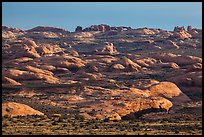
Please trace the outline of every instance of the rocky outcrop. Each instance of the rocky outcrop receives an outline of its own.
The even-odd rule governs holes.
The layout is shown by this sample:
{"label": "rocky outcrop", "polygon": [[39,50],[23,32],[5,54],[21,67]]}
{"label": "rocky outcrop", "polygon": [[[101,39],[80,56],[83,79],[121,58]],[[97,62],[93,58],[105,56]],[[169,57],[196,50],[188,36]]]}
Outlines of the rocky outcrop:
{"label": "rocky outcrop", "polygon": [[10,31],[16,33],[25,33],[25,31],[17,28],[8,27],[6,26],[2,26],[2,31]]}
{"label": "rocky outcrop", "polygon": [[168,82],[161,82],[156,85],[151,86],[149,90],[150,90],[150,94],[156,96],[161,96],[161,95],[165,97],[166,98],[173,98],[175,96],[179,96],[182,92],[174,83]]}
{"label": "rocky outcrop", "polygon": [[179,75],[179,76],[172,77],[168,79],[167,80],[175,83],[183,92],[184,93],[190,97],[190,98],[195,99],[201,99],[202,97],[202,71],[198,71],[196,72],[189,72],[183,75]]}
{"label": "rocky outcrop", "polygon": [[194,37],[199,37],[199,31],[198,33],[197,29],[195,29],[191,26],[188,26],[187,31],[187,32],[193,36]]}
{"label": "rocky outcrop", "polygon": [[20,85],[22,84],[10,78],[6,77],[2,77],[2,84],[15,85]]}
{"label": "rocky outcrop", "polygon": [[5,102],[7,103],[2,103],[2,116],[8,115],[12,117],[16,116],[20,116],[35,115],[43,115],[45,114],[41,112],[32,108],[29,106],[24,104],[13,102]]}
{"label": "rocky outcrop", "polygon": [[[185,27],[176,27],[174,32],[157,29],[150,29],[146,28],[132,29],[129,27],[111,27],[102,23],[101,25],[96,25],[83,29],[79,25],[76,29],[76,33],[68,33],[64,30],[51,27],[37,27],[27,31],[23,34],[19,34],[11,32],[3,32],[2,50],[2,82],[3,88],[24,88],[30,92],[29,86],[33,88],[32,92],[36,95],[49,94],[45,98],[41,96],[33,96],[32,100],[27,98],[20,101],[31,103],[36,102],[40,103],[43,102],[43,106],[55,106],[64,111],[63,108],[76,110],[77,114],[89,119],[107,119],[111,120],[132,119],[137,118],[144,114],[154,112],[167,111],[171,108],[191,100],[186,95],[193,99],[197,97],[201,98],[202,90],[202,60],[200,52],[202,47],[202,43],[201,30],[195,29],[199,34],[198,38],[190,32],[194,30],[191,26],[186,33]],[[13,100],[5,89],[3,101]],[[57,109],[50,110],[44,107],[42,110],[47,113],[57,113]],[[18,94],[16,91],[12,96],[15,100]],[[176,37],[171,39],[173,32]],[[193,36],[191,38],[187,33]],[[43,88],[43,91],[37,87]],[[67,114],[67,111],[62,113]],[[198,52],[196,51],[199,46]],[[196,56],[190,56],[191,54]]]}
{"label": "rocky outcrop", "polygon": [[102,48],[104,49],[97,49],[97,53],[99,54],[103,54],[112,55],[118,53],[115,46],[114,47],[113,43],[106,42],[104,47]]}
{"label": "rocky outcrop", "polygon": [[1,55],[4,57],[2,58],[7,58],[14,59],[24,57],[35,58],[39,58],[40,56],[36,50],[36,49],[38,46],[34,41],[27,39],[23,40],[15,41],[11,43],[9,43],[9,47],[4,49],[3,48],[3,53],[5,54]]}
{"label": "rocky outcrop", "polygon": [[114,72],[124,72],[125,68],[122,64],[113,64],[112,66],[111,64],[109,71]]}
{"label": "rocky outcrop", "polygon": [[82,30],[85,32],[88,31],[100,31],[104,32],[112,30],[111,29],[111,27],[110,26],[105,24],[100,24],[102,25],[93,25]]}
{"label": "rocky outcrop", "polygon": [[198,63],[202,63],[202,59],[198,57],[194,56],[182,55],[178,55],[170,53],[152,53],[148,55],[151,56],[153,58],[160,60],[164,62],[173,62],[179,65],[179,66],[182,65],[188,65]]}
{"label": "rocky outcrop", "polygon": [[153,58],[147,57],[148,58],[137,59],[133,59],[134,63],[135,62],[142,67],[150,67],[156,63],[157,63],[157,60]]}
{"label": "rocky outcrop", "polygon": [[187,32],[186,31],[184,27],[180,27],[176,26],[174,29],[174,32],[172,37],[181,39],[190,38],[193,36]]}
{"label": "rocky outcrop", "polygon": [[61,33],[59,32],[64,33],[69,33],[69,31],[65,30],[65,29],[53,27],[45,26],[38,26],[36,27],[25,31],[28,32],[44,32],[49,31],[47,32],[52,32]]}
{"label": "rocky outcrop", "polygon": [[58,82],[58,79],[49,74],[45,74],[40,72],[36,72],[36,71],[40,70],[36,68],[36,69],[32,67],[33,68],[29,68],[32,69],[33,72],[29,71],[24,71],[16,69],[10,69],[6,71],[2,71],[2,75],[6,77],[8,77],[17,81],[23,81],[30,80],[28,81],[35,80],[43,80],[48,83],[54,83]]}
{"label": "rocky outcrop", "polygon": [[126,57],[122,57],[122,59],[118,61],[118,63],[123,65],[124,67],[125,65],[125,70],[126,72],[139,71],[141,70],[141,66],[134,62],[130,59]]}
{"label": "rocky outcrop", "polygon": [[75,32],[82,32],[82,30],[83,30],[81,26],[77,26],[75,30]]}
{"label": "rocky outcrop", "polygon": [[188,26],[187,29],[188,32],[192,31],[193,27],[192,29],[192,26]]}
{"label": "rocky outcrop", "polygon": [[189,65],[185,66],[186,68],[185,72],[189,72],[202,71],[202,64],[200,63],[195,63],[197,64]]}

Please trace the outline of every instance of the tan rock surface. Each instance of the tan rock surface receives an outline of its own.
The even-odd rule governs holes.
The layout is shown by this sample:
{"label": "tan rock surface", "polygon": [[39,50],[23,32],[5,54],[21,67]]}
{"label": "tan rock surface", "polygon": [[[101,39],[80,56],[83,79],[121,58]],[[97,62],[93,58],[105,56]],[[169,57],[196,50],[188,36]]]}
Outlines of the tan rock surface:
{"label": "tan rock surface", "polygon": [[12,117],[15,116],[20,116],[35,115],[43,115],[45,114],[41,112],[34,109],[27,105],[14,102],[5,102],[7,103],[2,103],[2,116],[9,115]]}

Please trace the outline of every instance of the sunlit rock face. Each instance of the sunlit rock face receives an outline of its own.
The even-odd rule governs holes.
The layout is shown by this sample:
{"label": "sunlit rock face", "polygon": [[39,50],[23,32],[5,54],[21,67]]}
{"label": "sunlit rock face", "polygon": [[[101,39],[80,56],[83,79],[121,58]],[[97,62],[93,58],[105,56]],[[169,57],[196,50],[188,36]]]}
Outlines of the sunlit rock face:
{"label": "sunlit rock face", "polygon": [[20,116],[35,115],[43,115],[45,114],[41,112],[32,108],[29,106],[24,104],[13,102],[5,102],[7,103],[2,103],[2,116],[3,116],[7,115],[12,117],[16,116]]}
{"label": "sunlit rock face", "polygon": [[[35,96],[31,99],[22,100],[18,102],[19,93],[15,91],[12,95],[17,101],[16,103],[28,103],[32,105],[37,102],[43,105],[57,106],[59,110],[68,109],[76,111],[76,115],[80,115],[86,119],[107,119],[115,121],[126,119],[135,119],[145,114],[156,112],[167,112],[173,108],[185,103],[202,99],[202,36],[202,31],[189,26],[186,32],[185,27],[175,27],[174,31],[168,31],[160,29],[140,28],[134,29],[130,27],[121,26],[117,27],[101,24],[84,28],[77,26],[75,32],[69,32],[61,28],[47,27],[39,26],[26,31],[18,29],[2,26],[2,82],[3,90],[7,88],[25,89],[34,94],[44,94],[46,97]],[[29,108],[11,103],[11,105],[5,104],[3,114],[20,115],[27,115]],[[47,115],[54,112],[56,110],[45,110],[39,107],[39,111]],[[6,97],[3,102],[11,102],[11,97]],[[16,106],[24,108],[18,110]],[[7,108],[8,106],[16,111]],[[8,96],[11,94],[7,94],[3,96]],[[33,113],[42,114],[32,111]]]}

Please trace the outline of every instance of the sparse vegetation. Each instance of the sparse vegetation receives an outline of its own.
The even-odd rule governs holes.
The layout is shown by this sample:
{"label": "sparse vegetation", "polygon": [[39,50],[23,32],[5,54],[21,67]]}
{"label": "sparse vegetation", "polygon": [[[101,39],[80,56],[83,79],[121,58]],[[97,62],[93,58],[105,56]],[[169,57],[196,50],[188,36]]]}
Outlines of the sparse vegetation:
{"label": "sparse vegetation", "polygon": [[[114,121],[105,122],[101,120],[89,120],[83,121],[75,119],[76,120],[71,120],[68,118],[64,118],[64,121],[59,122],[55,121],[47,120],[42,121],[33,123],[34,124],[26,122],[27,117],[19,117],[18,116],[17,121],[22,121],[22,123],[16,122],[18,123],[12,122],[8,124],[9,123],[4,121],[2,124],[3,130],[3,135],[10,134],[23,134],[30,135],[28,134],[37,135],[57,134],[55,133],[62,134],[75,134],[92,135],[90,134],[98,135],[107,134],[105,135],[119,134],[146,135],[153,135],[164,134],[164,133],[168,135],[175,134],[184,134],[188,135],[195,134],[201,134],[200,126],[201,128],[202,126],[202,122],[200,121],[186,121],[168,122],[161,124],[159,124],[161,123],[156,121],[148,122],[149,121],[143,122],[142,120],[132,121],[125,121],[127,120],[118,121],[112,122]],[[26,127],[30,127],[29,130],[25,130]],[[189,133],[189,129],[193,129],[193,131]],[[34,118],[28,117],[30,118],[28,119],[36,119]],[[15,131],[18,129],[18,132]],[[49,126],[46,125],[51,125]],[[52,131],[54,130],[55,132]]]}

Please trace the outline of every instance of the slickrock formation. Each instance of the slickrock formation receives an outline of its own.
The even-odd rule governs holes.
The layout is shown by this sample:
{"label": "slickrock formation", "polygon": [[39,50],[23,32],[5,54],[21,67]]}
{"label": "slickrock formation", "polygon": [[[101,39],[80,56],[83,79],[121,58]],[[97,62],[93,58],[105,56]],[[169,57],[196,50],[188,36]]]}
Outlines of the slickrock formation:
{"label": "slickrock formation", "polygon": [[179,88],[187,95],[191,98],[194,99],[199,99],[199,97],[202,93],[202,71],[197,71],[199,72],[189,72],[185,74],[173,77],[168,79],[168,81],[171,81],[178,85]]}
{"label": "slickrock formation", "polygon": [[123,72],[125,68],[122,64],[114,64],[110,67],[110,71],[113,72],[121,72],[122,71]]}
{"label": "slickrock formation", "polygon": [[162,95],[167,98],[171,98],[175,96],[179,96],[182,92],[176,85],[170,82],[160,82],[159,84],[155,85],[154,85],[151,87],[150,87],[149,91],[150,89],[150,94],[155,95]]}
{"label": "slickrock formation", "polygon": [[16,85],[21,85],[21,83],[17,82],[14,80],[10,78],[6,77],[2,77],[2,84]]}
{"label": "slickrock formation", "polygon": [[[175,27],[174,32],[158,29],[141,28],[135,29],[123,26],[117,27],[102,24],[100,25],[93,25],[84,29],[78,25],[75,32],[70,33],[63,29],[51,27],[45,27],[39,26],[29,30],[23,31],[13,28],[3,27],[2,36],[2,68],[3,102],[9,102],[15,100],[17,102],[33,104],[33,103],[40,104],[38,110],[46,114],[67,114],[74,110],[76,116],[81,116],[87,119],[107,119],[112,120],[135,119],[147,113],[155,112],[168,111],[175,107],[183,107],[187,101],[194,101],[202,99],[202,51],[202,30],[196,29],[189,26],[187,33],[184,27]],[[13,109],[8,109],[5,103],[3,114],[14,115],[28,115],[27,108],[24,114],[24,106],[19,105],[23,110]],[[36,96],[32,96],[32,99],[24,95],[25,100],[19,98],[17,89],[20,90],[25,89],[29,92],[35,92]],[[58,109],[48,109],[47,106],[54,107]],[[7,93],[7,88],[14,93]],[[13,107],[15,103],[11,103]]]}
{"label": "slickrock formation", "polygon": [[[93,95],[101,101],[99,101],[95,100],[94,103],[88,104],[80,105],[80,110],[81,114],[80,115],[86,118],[99,118],[99,119],[103,118],[107,118],[110,120],[131,119],[137,118],[143,114],[156,111],[167,111],[174,105],[166,98],[173,99],[181,95],[182,93],[180,89],[174,84],[170,82],[162,82],[153,85],[148,89],[150,90],[141,90],[136,88],[132,88],[129,90],[106,90],[102,88],[91,89],[90,90],[85,92],[94,92],[91,90],[95,90],[95,92],[100,92],[98,93],[92,94]],[[105,92],[106,92],[112,95],[107,97],[110,99],[106,99],[103,97]],[[189,101],[188,98],[183,97],[183,102],[188,101]],[[99,93],[102,95],[103,96],[99,96]],[[176,101],[180,100],[176,99]],[[96,107],[99,106],[101,107]],[[88,108],[90,107],[91,109]]]}
{"label": "slickrock formation", "polygon": [[35,115],[43,115],[45,114],[41,112],[34,109],[27,105],[14,102],[5,102],[7,103],[2,103],[2,116],[8,115],[12,117],[16,116],[20,116]]}
{"label": "slickrock formation", "polygon": [[198,57],[185,55],[178,55],[170,53],[153,53],[149,55],[152,56],[150,57],[157,59],[159,59],[164,62],[174,62],[178,64],[179,65],[188,65],[198,63],[202,63],[202,59]]}

